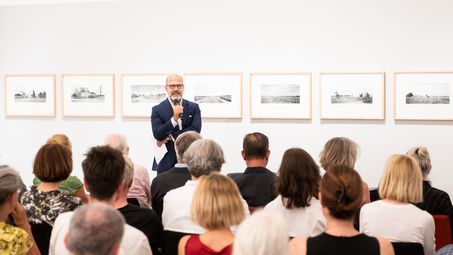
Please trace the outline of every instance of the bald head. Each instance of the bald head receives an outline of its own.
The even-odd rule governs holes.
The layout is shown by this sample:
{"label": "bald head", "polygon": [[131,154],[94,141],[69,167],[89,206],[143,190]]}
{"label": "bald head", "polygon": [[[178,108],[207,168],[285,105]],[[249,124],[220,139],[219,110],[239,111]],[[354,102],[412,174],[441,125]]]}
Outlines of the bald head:
{"label": "bald head", "polygon": [[183,95],[184,89],[184,84],[182,76],[181,76],[177,74],[172,74],[166,77],[166,90],[168,97],[172,100],[181,100]]}
{"label": "bald head", "polygon": [[106,137],[104,143],[109,146],[120,151],[121,151],[122,154],[127,156],[129,152],[129,147],[128,145],[126,136],[123,135],[118,133],[113,133],[115,134],[111,134]]}

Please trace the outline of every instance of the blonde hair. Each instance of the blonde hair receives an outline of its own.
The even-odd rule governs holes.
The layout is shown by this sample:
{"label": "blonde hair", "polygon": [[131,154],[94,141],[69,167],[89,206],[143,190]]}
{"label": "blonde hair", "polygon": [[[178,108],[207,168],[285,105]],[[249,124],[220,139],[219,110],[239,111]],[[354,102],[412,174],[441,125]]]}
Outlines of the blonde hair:
{"label": "blonde hair", "polygon": [[134,166],[132,161],[128,156],[124,156],[125,162],[125,168],[123,176],[123,180],[126,186],[126,187],[130,187],[130,186],[132,183],[134,175]]}
{"label": "blonde hair", "polygon": [[321,167],[325,170],[332,166],[337,165],[345,165],[351,168],[354,168],[357,159],[358,151],[358,146],[355,142],[348,138],[344,137],[334,137],[328,141],[325,145],[323,150],[320,154],[320,161]]}
{"label": "blonde hair", "polygon": [[72,144],[68,137],[64,134],[55,134],[48,138],[46,144],[58,144],[62,145],[68,149],[72,152]]}
{"label": "blonde hair", "polygon": [[388,159],[385,165],[384,172],[379,184],[379,193],[382,199],[391,199],[405,203],[419,203],[423,201],[422,192],[422,177],[420,169],[415,159],[409,156],[397,154],[395,154]]}
{"label": "blonde hair", "polygon": [[227,228],[240,223],[244,217],[244,208],[239,190],[234,182],[228,177],[215,172],[214,172],[207,176],[202,176],[193,197],[191,212],[192,219],[205,229],[211,229]]}
{"label": "blonde hair", "polygon": [[423,177],[425,177],[429,174],[432,167],[431,162],[430,155],[427,148],[422,146],[418,146],[413,148],[407,152],[407,155],[413,157],[417,162],[422,172]]}

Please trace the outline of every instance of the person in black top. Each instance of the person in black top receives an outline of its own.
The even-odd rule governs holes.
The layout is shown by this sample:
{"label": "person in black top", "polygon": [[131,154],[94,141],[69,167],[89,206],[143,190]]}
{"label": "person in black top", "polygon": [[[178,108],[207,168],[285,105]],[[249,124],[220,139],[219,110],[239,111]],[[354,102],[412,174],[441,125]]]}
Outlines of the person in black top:
{"label": "person in black top", "polygon": [[187,166],[183,159],[183,155],[187,149],[193,142],[202,138],[200,134],[194,131],[188,131],[178,136],[175,142],[175,149],[177,158],[177,162],[174,167],[167,171],[163,173],[156,176],[153,180],[151,186],[151,200],[152,208],[156,213],[161,220],[162,216],[163,206],[163,201],[164,197],[168,191],[172,190],[185,185],[186,182],[191,179],[191,175],[188,170]]}
{"label": "person in black top", "polygon": [[423,180],[423,202],[415,205],[419,208],[426,211],[432,215],[447,215],[449,216],[451,228],[453,234],[453,206],[449,196],[446,192],[438,189],[431,186],[431,182],[428,180],[428,176],[432,168],[429,152],[427,148],[422,146],[418,146],[413,148],[407,152],[407,155],[413,157],[417,161],[422,172]]}
{"label": "person in black top", "polygon": [[394,252],[391,243],[385,239],[370,237],[357,231],[353,225],[355,215],[362,204],[363,188],[362,181],[358,173],[350,167],[342,165],[337,165],[328,168],[325,174],[322,178],[320,188],[320,198],[323,209],[323,213],[327,220],[327,224],[325,232],[315,237],[297,237],[290,241],[289,250],[290,255],[297,254],[340,255],[344,254],[353,255],[360,255],[364,254],[371,255],[392,255]]}
{"label": "person in black top", "polygon": [[274,187],[274,183],[276,174],[266,168],[270,156],[269,143],[267,136],[259,132],[255,132],[246,135],[243,140],[243,149],[241,153],[247,167],[243,173],[233,173],[228,175],[234,180],[238,187],[243,198],[247,203],[249,207],[263,207],[277,197],[277,194]]}
{"label": "person in black top", "polygon": [[161,254],[161,248],[160,246],[162,242],[163,228],[161,221],[153,210],[146,208],[142,208],[132,204],[128,204],[127,199],[127,195],[130,187],[131,187],[134,174],[133,169],[134,169],[133,164],[130,158],[125,157],[126,164],[123,177],[123,181],[118,192],[118,197],[115,202],[115,206],[124,217],[127,224],[138,229],[144,233],[148,239],[152,252],[152,254],[157,255]]}

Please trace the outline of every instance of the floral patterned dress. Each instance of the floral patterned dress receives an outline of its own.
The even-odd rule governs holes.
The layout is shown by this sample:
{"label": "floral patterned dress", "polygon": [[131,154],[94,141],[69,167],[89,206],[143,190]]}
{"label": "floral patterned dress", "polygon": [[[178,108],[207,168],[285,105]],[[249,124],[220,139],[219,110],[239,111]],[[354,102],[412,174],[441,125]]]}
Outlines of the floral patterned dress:
{"label": "floral patterned dress", "polygon": [[73,210],[83,203],[80,198],[73,196],[68,192],[63,190],[43,191],[39,191],[36,186],[31,186],[29,191],[26,191],[21,198],[21,202],[24,207],[26,211],[27,217],[29,222],[35,224],[46,223],[53,226],[54,222],[58,216],[62,213]]}
{"label": "floral patterned dress", "polygon": [[5,223],[6,222],[0,222],[0,255],[6,254],[10,255],[22,255],[27,253],[33,244],[25,230]]}

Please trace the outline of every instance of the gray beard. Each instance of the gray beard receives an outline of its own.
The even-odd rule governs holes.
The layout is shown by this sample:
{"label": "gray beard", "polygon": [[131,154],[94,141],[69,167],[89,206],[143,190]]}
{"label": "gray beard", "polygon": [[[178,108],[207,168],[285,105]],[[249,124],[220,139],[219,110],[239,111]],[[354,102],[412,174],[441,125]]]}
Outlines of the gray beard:
{"label": "gray beard", "polygon": [[171,102],[172,101],[177,100],[181,101],[182,97],[183,96],[177,95],[173,95],[171,96],[170,97]]}

